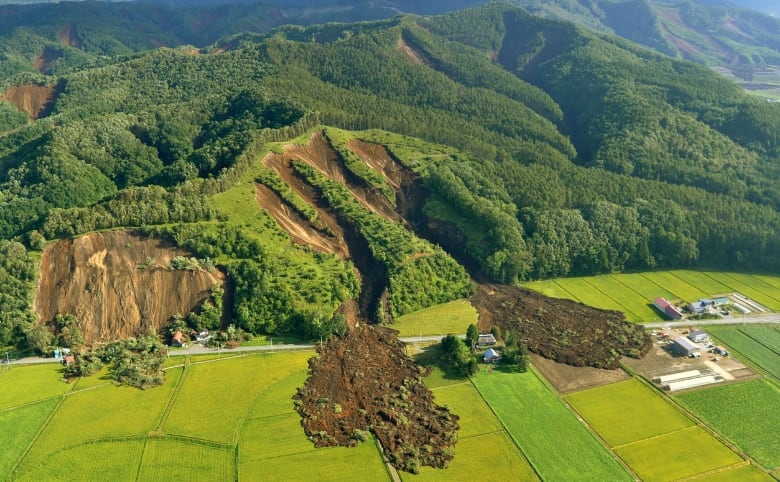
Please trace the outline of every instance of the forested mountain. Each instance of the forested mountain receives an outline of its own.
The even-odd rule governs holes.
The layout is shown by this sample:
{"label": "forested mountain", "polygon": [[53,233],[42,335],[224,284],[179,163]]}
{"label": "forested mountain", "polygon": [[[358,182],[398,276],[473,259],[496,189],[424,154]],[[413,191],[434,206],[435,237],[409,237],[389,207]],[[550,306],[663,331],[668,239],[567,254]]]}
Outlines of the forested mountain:
{"label": "forested mountain", "polygon": [[[247,331],[317,336],[340,328],[344,316],[338,308],[361,292],[385,297],[380,305],[361,299],[361,311],[378,320],[466,294],[469,274],[479,279],[511,283],[535,278],[661,267],[699,266],[780,271],[779,105],[750,99],[736,86],[696,64],[671,59],[617,37],[595,33],[569,23],[544,19],[505,5],[492,5],[435,17],[402,16],[374,22],[282,27],[266,35],[249,33],[228,37],[198,51],[188,47],[100,57],[31,75],[21,66],[4,74],[5,94],[0,109],[0,224],[1,250],[0,343],[21,342],[32,318],[30,303],[35,263],[25,249],[40,250],[48,240],[129,225],[169,239],[225,270],[233,288],[228,307],[232,319]],[[293,243],[295,231],[268,213],[281,204],[313,238],[302,245]],[[383,168],[366,153],[384,149],[393,168]],[[267,143],[298,137],[299,152]],[[318,249],[334,239],[346,242],[350,256],[340,248]],[[353,267],[378,279],[355,278]]]}

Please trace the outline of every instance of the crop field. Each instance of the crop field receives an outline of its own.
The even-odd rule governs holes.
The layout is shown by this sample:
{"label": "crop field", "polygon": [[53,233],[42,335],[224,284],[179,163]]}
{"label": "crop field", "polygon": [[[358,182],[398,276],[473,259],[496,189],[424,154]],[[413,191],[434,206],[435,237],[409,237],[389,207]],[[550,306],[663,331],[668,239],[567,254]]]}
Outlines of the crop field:
{"label": "crop field", "polygon": [[[613,447],[678,430],[695,424],[691,420],[660,396],[647,388],[639,381],[633,379],[573,393],[563,398],[594,428],[609,445]],[[625,408],[632,407],[631,411]]]}
{"label": "crop field", "polygon": [[621,458],[633,469],[644,482],[675,480],[699,474],[724,467],[744,463],[742,458],[703,429],[697,426],[693,426],[677,431],[614,448]]}
{"label": "crop field", "polygon": [[745,465],[733,468],[728,470],[724,470],[704,478],[699,478],[698,480],[709,482],[732,482],[736,481],[743,482],[775,482],[775,479],[766,473],[762,471],[754,465]]}
{"label": "crop field", "polygon": [[744,463],[743,458],[699,426],[662,396],[636,380],[632,379],[574,393],[564,397],[572,406],[643,481],[675,480]]}
{"label": "crop field", "polygon": [[746,382],[715,387],[705,390],[695,391],[679,395],[675,397],[690,410],[747,454],[768,469],[780,468],[780,409],[780,389],[765,380],[753,380]]}
{"label": "crop field", "polygon": [[34,404],[30,404],[11,411],[0,412],[0,432],[3,440],[0,452],[0,479],[10,472],[16,462],[24,453],[59,402],[59,399],[49,399]]}
{"label": "crop field", "polygon": [[46,364],[26,367],[13,367],[6,371],[0,378],[0,410],[1,410],[52,397],[56,397],[72,389],[72,385],[60,381],[62,368],[59,364]]}
{"label": "crop field", "polygon": [[445,335],[449,333],[458,334],[465,333],[468,326],[477,323],[477,310],[466,300],[457,300],[434,306],[409,314],[399,317],[390,327],[399,331],[399,337],[409,337],[431,335]]}
{"label": "crop field", "polygon": [[458,414],[460,418],[459,422],[460,428],[458,435],[459,442],[469,437],[491,433],[504,430],[502,424],[491,411],[472,383],[466,382],[439,387],[432,390],[437,404],[448,407],[454,413]]}
{"label": "crop field", "polygon": [[711,326],[707,328],[711,334],[752,363],[770,374],[776,381],[780,380],[780,345],[775,345],[778,331],[777,327],[748,326]]}
{"label": "crop field", "polygon": [[138,473],[138,480],[151,482],[156,481],[164,482],[174,480],[191,480],[224,481],[233,480],[235,472],[234,459],[234,452],[232,448],[217,448],[201,444],[186,443],[175,440],[161,439],[162,440],[149,439],[146,444],[140,469]]}
{"label": "crop field", "polygon": [[561,401],[538,377],[534,371],[522,374],[494,371],[486,374],[482,373],[473,378],[474,384],[510,433],[523,452],[544,480],[588,480],[599,481],[631,480],[631,478],[615,458],[588,430]]}
{"label": "crop field", "polygon": [[713,272],[702,272],[687,270],[675,270],[639,273],[605,275],[577,278],[565,278],[527,283],[526,287],[539,291],[549,296],[572,299],[595,307],[618,310],[624,312],[628,320],[638,322],[660,321],[664,320],[651,304],[653,299],[658,297],[689,302],[719,294],[738,292],[775,311],[780,311],[780,277],[737,273]]}
{"label": "crop field", "polygon": [[[135,480],[144,449],[144,439],[108,441],[85,444],[61,450],[32,466],[27,471],[20,473],[18,478],[13,479],[21,482],[58,481],[67,482],[75,480],[90,481],[126,481]],[[179,460],[173,453],[174,460]]]}

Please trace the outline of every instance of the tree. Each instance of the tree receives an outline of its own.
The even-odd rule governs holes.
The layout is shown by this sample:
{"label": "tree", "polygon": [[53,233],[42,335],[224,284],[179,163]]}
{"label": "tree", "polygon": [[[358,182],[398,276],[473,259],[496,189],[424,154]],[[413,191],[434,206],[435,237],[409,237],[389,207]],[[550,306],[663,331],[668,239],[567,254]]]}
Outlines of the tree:
{"label": "tree", "polygon": [[33,324],[26,332],[26,340],[28,347],[34,350],[40,354],[46,353],[52,345],[54,338],[54,336],[48,327],[43,324]]}
{"label": "tree", "polygon": [[466,343],[469,349],[473,350],[477,343],[479,338],[479,330],[475,324],[470,324],[467,329],[466,334]]}

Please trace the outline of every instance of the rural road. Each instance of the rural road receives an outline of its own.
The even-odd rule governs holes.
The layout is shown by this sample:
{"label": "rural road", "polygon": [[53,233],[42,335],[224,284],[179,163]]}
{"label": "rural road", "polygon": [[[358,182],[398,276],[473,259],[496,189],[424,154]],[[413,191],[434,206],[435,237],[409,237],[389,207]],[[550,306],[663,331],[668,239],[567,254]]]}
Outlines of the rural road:
{"label": "rural road", "polygon": [[[196,345],[185,348],[180,348],[170,349],[168,356],[177,356],[211,354],[221,352],[229,353],[250,352],[268,352],[279,351],[302,350],[315,348],[316,344],[276,344],[272,345],[252,346],[241,346],[231,349],[207,347]],[[10,358],[10,365],[36,364],[47,363],[59,363],[60,359],[37,357],[27,357],[16,359]],[[446,335],[432,335],[428,336],[406,337],[400,340],[407,343],[435,342],[440,340]],[[6,364],[7,362],[4,354],[0,364]]]}
{"label": "rural road", "polygon": [[711,320],[689,320],[660,322],[642,323],[645,328],[668,328],[694,326],[721,325],[760,324],[772,323],[776,324],[780,323],[780,314],[768,314],[766,315],[757,315],[733,317]]}

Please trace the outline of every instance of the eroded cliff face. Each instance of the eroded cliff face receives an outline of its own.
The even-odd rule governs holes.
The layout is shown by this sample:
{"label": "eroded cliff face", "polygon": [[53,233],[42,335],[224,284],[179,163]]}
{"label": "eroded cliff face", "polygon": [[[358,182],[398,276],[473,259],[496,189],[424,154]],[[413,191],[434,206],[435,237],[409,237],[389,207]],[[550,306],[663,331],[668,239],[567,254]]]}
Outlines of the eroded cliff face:
{"label": "eroded cliff face", "polygon": [[158,331],[169,322],[171,316],[177,313],[185,315],[204,302],[214,284],[224,284],[224,276],[218,269],[211,272],[204,270],[170,270],[165,266],[176,256],[191,256],[170,243],[159,239],[144,237],[134,231],[118,231],[107,233],[95,233],[75,239],[62,240],[48,246],[43,253],[40,268],[40,276],[36,293],[35,308],[40,323],[49,323],[59,314],[73,314],[77,319],[86,343],[129,337],[152,330]]}

